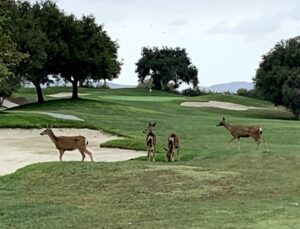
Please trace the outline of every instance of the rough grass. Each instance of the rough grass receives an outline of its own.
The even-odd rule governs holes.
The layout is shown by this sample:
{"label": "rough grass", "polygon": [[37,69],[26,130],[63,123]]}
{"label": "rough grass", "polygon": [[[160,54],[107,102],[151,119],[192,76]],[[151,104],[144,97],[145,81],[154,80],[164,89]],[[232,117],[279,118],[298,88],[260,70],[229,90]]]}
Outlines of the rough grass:
{"label": "rough grass", "polygon": [[[46,126],[48,122],[57,127],[85,127],[104,130],[125,136],[125,139],[112,141],[104,145],[140,149],[145,149],[145,137],[142,133],[149,121],[157,121],[157,126],[153,129],[158,138],[158,162],[153,163],[147,162],[144,158],[127,162],[109,163],[72,162],[35,164],[22,169],[11,175],[0,177],[0,228],[264,228],[300,228],[300,205],[299,201],[300,183],[299,145],[300,133],[299,122],[292,120],[282,120],[286,114],[277,114],[272,108],[266,116],[263,110],[257,110],[252,113],[232,112],[221,110],[179,107],[181,101],[191,99],[176,95],[155,92],[158,97],[168,97],[159,101],[148,101],[140,99],[149,92],[138,89],[114,90],[93,90],[83,89],[80,93],[90,93],[88,98],[76,100],[61,99],[49,101],[43,105],[32,104],[0,113],[0,127],[24,127],[28,128]],[[225,145],[231,137],[226,130],[215,126],[225,114],[228,121],[234,124],[257,124],[263,126],[265,139],[269,142],[270,151],[266,152],[262,146],[256,151],[253,139],[241,139],[241,151],[237,152],[236,144]],[[166,163],[164,149],[167,136],[173,131],[177,133],[181,140],[181,162]],[[81,122],[56,119],[49,116],[27,113],[30,111],[49,111],[75,115],[85,120]],[[233,96],[230,100],[243,100],[241,104],[255,106],[254,102],[264,107],[265,102],[243,99]],[[50,94],[64,91],[66,89],[54,88],[45,91]],[[220,95],[220,101],[229,99]],[[195,100],[206,100],[202,96]],[[23,89],[19,95],[25,94]],[[137,96],[136,100],[129,96]]]}

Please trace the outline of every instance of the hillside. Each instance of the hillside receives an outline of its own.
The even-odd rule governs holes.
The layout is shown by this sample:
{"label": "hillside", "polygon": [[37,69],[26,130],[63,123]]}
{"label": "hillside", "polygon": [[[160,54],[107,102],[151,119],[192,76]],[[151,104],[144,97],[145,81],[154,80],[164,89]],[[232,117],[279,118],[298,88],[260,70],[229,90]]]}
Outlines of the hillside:
{"label": "hillside", "polygon": [[[34,128],[41,129],[49,124],[59,128],[86,128],[108,132],[123,137],[105,143],[101,146],[144,150],[145,156],[137,159],[123,162],[82,162],[76,161],[39,163],[25,167],[10,175],[0,177],[0,228],[177,228],[263,228],[300,228],[299,192],[300,188],[299,171],[299,140],[300,136],[299,125],[287,111],[278,112],[269,102],[232,95],[210,95],[191,98],[154,90],[151,97],[145,89],[127,89],[105,90],[80,88],[81,98],[77,100],[50,97],[49,95],[69,92],[69,88],[50,88],[43,91],[48,102],[41,104],[29,104],[0,112],[0,128]],[[263,145],[257,147],[252,138],[242,138],[240,145],[242,150],[238,151],[236,142],[226,144],[232,137],[224,127],[215,126],[221,121],[224,116],[230,124],[257,125],[263,128],[263,136],[267,142],[270,150],[266,150]],[[183,102],[212,101],[228,102],[261,108],[242,111],[229,110],[207,107],[203,108],[179,106]],[[152,132],[157,136],[157,162],[148,162],[146,156],[145,135],[141,132],[153,121],[157,122]],[[179,136],[181,146],[180,151],[180,159],[172,163],[167,163],[165,149],[168,136],[174,132]],[[52,112],[79,117],[83,121],[67,120],[50,116],[39,112]],[[34,89],[21,89],[13,96],[35,99]],[[22,153],[33,144],[38,146],[41,136],[37,136],[18,150]],[[11,152],[2,150],[4,156],[1,161],[8,163],[5,155]],[[56,150],[50,139],[49,144]]]}
{"label": "hillside", "polygon": [[238,89],[244,88],[248,90],[255,88],[252,82],[231,82],[229,83],[216,84],[208,87],[202,87],[205,89],[209,91],[216,92],[229,92],[236,93]]}

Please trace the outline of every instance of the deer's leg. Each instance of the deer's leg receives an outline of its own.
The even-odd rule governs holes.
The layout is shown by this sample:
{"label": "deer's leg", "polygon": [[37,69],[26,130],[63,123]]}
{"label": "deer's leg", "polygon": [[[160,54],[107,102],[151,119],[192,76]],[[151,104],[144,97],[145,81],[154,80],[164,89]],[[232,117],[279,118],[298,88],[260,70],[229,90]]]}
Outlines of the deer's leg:
{"label": "deer's leg", "polygon": [[227,142],[230,143],[237,138],[235,137],[232,138],[232,139]]}
{"label": "deer's leg", "polygon": [[148,161],[152,160],[151,159],[150,156],[151,158],[150,149],[149,147],[148,149],[148,154],[147,152]]}
{"label": "deer's leg", "polygon": [[59,149],[60,154],[59,158],[61,162],[62,161],[62,157],[64,153],[64,150],[63,149]]}
{"label": "deer's leg", "polygon": [[181,147],[177,146],[177,157],[179,162],[180,160],[179,152],[180,148]]}
{"label": "deer's leg", "polygon": [[261,140],[264,144],[267,151],[269,151],[269,149],[267,143],[264,138],[260,137]]}
{"label": "deer's leg", "polygon": [[231,143],[234,139],[235,141],[236,137],[234,137],[228,141],[227,144],[227,150],[229,147],[229,143]]}
{"label": "deer's leg", "polygon": [[258,148],[261,142],[259,137],[252,136],[254,137],[253,138],[257,145],[256,148],[257,151],[258,149]]}
{"label": "deer's leg", "polygon": [[151,161],[155,161],[155,145],[153,145],[150,147],[151,155]]}
{"label": "deer's leg", "polygon": [[93,162],[93,157],[91,152],[86,149],[84,150],[86,154],[88,154],[92,162]]}
{"label": "deer's leg", "polygon": [[82,156],[82,161],[84,161],[85,157],[85,155],[84,150],[80,148],[79,150]]}

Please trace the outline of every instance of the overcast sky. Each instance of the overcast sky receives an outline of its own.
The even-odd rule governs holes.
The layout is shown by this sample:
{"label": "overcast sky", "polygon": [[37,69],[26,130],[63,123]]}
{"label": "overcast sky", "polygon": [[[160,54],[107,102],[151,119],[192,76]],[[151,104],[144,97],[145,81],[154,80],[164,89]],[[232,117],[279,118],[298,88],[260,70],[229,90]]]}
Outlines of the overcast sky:
{"label": "overcast sky", "polygon": [[278,41],[300,35],[300,1],[296,0],[171,0],[56,0],[57,5],[67,13],[72,13],[79,17],[83,15],[93,15],[99,24],[104,24],[104,28],[112,39],[117,41],[120,46],[119,51],[119,58],[124,63],[119,79],[112,82],[123,84],[137,84],[137,76],[135,72],[135,64],[141,56],[142,47],[147,46],[151,47],[155,46],[160,47],[164,46],[185,48],[192,62],[199,70],[200,86],[209,86],[213,84],[236,81],[251,81],[254,75],[263,54],[269,51]]}

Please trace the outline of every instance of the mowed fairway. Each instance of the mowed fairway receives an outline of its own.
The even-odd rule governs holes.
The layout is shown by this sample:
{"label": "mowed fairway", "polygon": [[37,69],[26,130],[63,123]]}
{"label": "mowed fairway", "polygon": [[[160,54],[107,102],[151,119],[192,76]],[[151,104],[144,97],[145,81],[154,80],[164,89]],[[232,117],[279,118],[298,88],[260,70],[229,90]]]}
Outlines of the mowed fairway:
{"label": "mowed fairway", "polygon": [[[125,162],[110,163],[96,162],[55,162],[35,164],[19,170],[13,174],[0,177],[0,228],[279,228],[300,228],[300,130],[299,121],[292,120],[291,114],[283,109],[277,110],[268,102],[227,95],[212,95],[193,98],[154,91],[150,97],[146,89],[124,89],[114,90],[80,89],[81,93],[89,94],[76,100],[52,98],[46,95],[70,91],[66,88],[51,88],[44,91],[47,102],[41,105],[32,104],[9,110],[0,113],[0,127],[41,128],[50,123],[55,127],[66,127],[100,129],[126,138],[105,142],[105,146],[145,150],[145,136],[142,132],[151,121],[157,123],[153,130],[157,137],[157,162],[148,162],[145,157]],[[266,152],[262,144],[257,150],[253,139],[241,139],[241,152],[237,152],[237,143],[227,144],[231,137],[226,129],[215,126],[224,116],[231,124],[253,124],[262,126],[270,151]],[[213,108],[192,108],[179,106],[184,101],[207,101],[215,100],[269,108],[245,111],[232,111]],[[167,143],[167,136],[174,131],[181,139],[181,162],[166,163],[164,148]],[[74,115],[85,121],[74,121],[58,119],[45,115],[32,113],[32,111],[52,112]],[[22,89],[15,95],[34,99],[34,90]]]}

